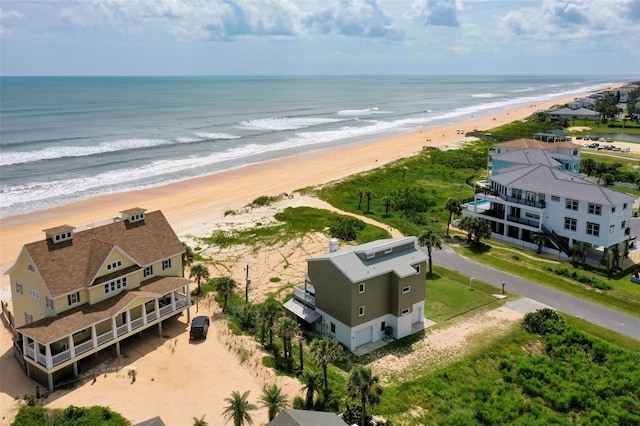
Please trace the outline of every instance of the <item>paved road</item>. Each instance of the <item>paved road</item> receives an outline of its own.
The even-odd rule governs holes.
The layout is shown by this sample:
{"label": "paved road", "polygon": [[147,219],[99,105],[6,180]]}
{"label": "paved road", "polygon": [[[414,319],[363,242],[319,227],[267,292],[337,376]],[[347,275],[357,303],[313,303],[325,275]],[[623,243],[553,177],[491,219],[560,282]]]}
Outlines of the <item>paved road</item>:
{"label": "paved road", "polygon": [[458,254],[448,246],[444,245],[443,249],[432,253],[434,264],[442,265],[449,269],[453,270],[501,288],[502,281],[506,283],[505,290],[531,299],[555,309],[588,321],[603,327],[633,338],[640,341],[640,318],[631,316],[536,283],[475,262]]}

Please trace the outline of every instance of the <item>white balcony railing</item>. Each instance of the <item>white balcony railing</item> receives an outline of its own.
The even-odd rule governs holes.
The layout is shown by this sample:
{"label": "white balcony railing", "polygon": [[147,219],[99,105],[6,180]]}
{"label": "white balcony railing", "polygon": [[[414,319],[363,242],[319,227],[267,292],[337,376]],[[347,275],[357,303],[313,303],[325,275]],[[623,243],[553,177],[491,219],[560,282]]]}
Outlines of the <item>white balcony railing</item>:
{"label": "white balcony railing", "polygon": [[97,335],[97,340],[98,346],[102,345],[107,342],[114,339],[113,338],[113,332],[114,331],[110,330],[98,336]]}
{"label": "white balcony railing", "polygon": [[142,317],[138,317],[140,318],[133,319],[131,322],[131,329],[133,330],[138,328],[144,325],[144,321]]}
{"label": "white balcony railing", "polygon": [[127,333],[128,332],[128,328],[126,324],[124,324],[116,328],[117,332],[117,336],[121,336]]}
{"label": "white balcony railing", "polygon": [[154,312],[151,312],[146,315],[147,321],[148,323],[153,321],[157,319],[157,311],[152,311]]}
{"label": "white balcony railing", "polygon": [[161,307],[159,310],[161,318],[163,316],[164,316],[169,313],[172,312],[172,307],[171,305],[166,305],[168,306]]}
{"label": "white balcony railing", "polygon": [[94,348],[92,339],[87,341],[79,344],[75,346],[75,352],[77,356]]}
{"label": "white balcony railing", "polygon": [[54,366],[71,359],[71,354],[69,349],[65,351],[52,356],[52,365]]}
{"label": "white balcony railing", "polygon": [[25,355],[29,357],[30,358],[35,360],[35,352],[32,346],[26,346]]}

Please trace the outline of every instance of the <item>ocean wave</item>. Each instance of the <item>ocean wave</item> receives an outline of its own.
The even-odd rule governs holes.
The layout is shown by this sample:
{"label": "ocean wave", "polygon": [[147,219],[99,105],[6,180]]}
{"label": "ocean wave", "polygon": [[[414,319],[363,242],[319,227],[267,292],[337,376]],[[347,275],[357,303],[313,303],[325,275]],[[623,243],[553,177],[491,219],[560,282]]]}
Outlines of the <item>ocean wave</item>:
{"label": "ocean wave", "polygon": [[472,94],[471,97],[480,98],[491,98],[495,97],[500,96],[499,94],[489,93],[479,93],[477,94]]}
{"label": "ocean wave", "polygon": [[246,129],[255,130],[268,130],[277,131],[302,129],[318,125],[333,123],[343,121],[339,119],[312,117],[271,117],[269,118],[258,119],[239,122],[241,123],[239,127]]}
{"label": "ocean wave", "polygon": [[387,111],[381,110],[377,107],[370,107],[372,108],[358,109],[342,110],[337,112],[338,115],[347,116],[364,116],[378,114],[390,114],[394,111]]}
{"label": "ocean wave", "polygon": [[65,146],[51,147],[33,151],[16,151],[8,152],[4,151],[0,157],[0,165],[6,166],[7,165],[29,163],[40,161],[58,159],[68,157],[80,157],[120,151],[137,149],[172,144],[170,140],[158,139],[133,138],[129,139],[122,139],[114,141],[102,142],[96,145],[84,146]]}
{"label": "ocean wave", "polygon": [[200,132],[196,132],[195,135],[203,139],[200,140],[229,140],[238,139],[241,137],[239,136],[238,136],[226,133],[220,133]]}
{"label": "ocean wave", "polygon": [[510,92],[515,93],[520,93],[533,91],[536,89],[532,87],[525,87],[527,88],[523,88],[510,90]]}

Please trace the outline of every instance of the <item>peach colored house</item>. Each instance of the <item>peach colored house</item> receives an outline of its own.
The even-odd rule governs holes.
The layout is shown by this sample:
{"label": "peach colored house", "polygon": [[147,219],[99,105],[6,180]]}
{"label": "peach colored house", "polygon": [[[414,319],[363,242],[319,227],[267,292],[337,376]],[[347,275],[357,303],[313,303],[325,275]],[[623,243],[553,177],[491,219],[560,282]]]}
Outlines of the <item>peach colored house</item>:
{"label": "peach colored house", "polygon": [[183,277],[182,255],[184,248],[161,211],[148,213],[140,207],[122,211],[120,216],[81,229],[66,225],[44,230],[47,238],[24,246],[13,266],[6,272],[10,277],[14,317],[14,354],[29,376],[52,390],[59,383],[79,374],[79,361],[103,349],[115,349],[115,354],[120,355],[120,342],[130,336],[155,325],[162,336],[162,321],[186,310],[188,317],[191,303],[189,288],[191,281]]}

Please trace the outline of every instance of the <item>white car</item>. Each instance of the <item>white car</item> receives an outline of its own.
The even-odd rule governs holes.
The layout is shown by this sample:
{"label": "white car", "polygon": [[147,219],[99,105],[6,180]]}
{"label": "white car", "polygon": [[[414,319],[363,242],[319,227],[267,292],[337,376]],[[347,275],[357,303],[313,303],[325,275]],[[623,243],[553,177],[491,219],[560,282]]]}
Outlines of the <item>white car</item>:
{"label": "white car", "polygon": [[630,147],[626,147],[622,149],[622,152],[627,152],[627,153],[631,151]]}

